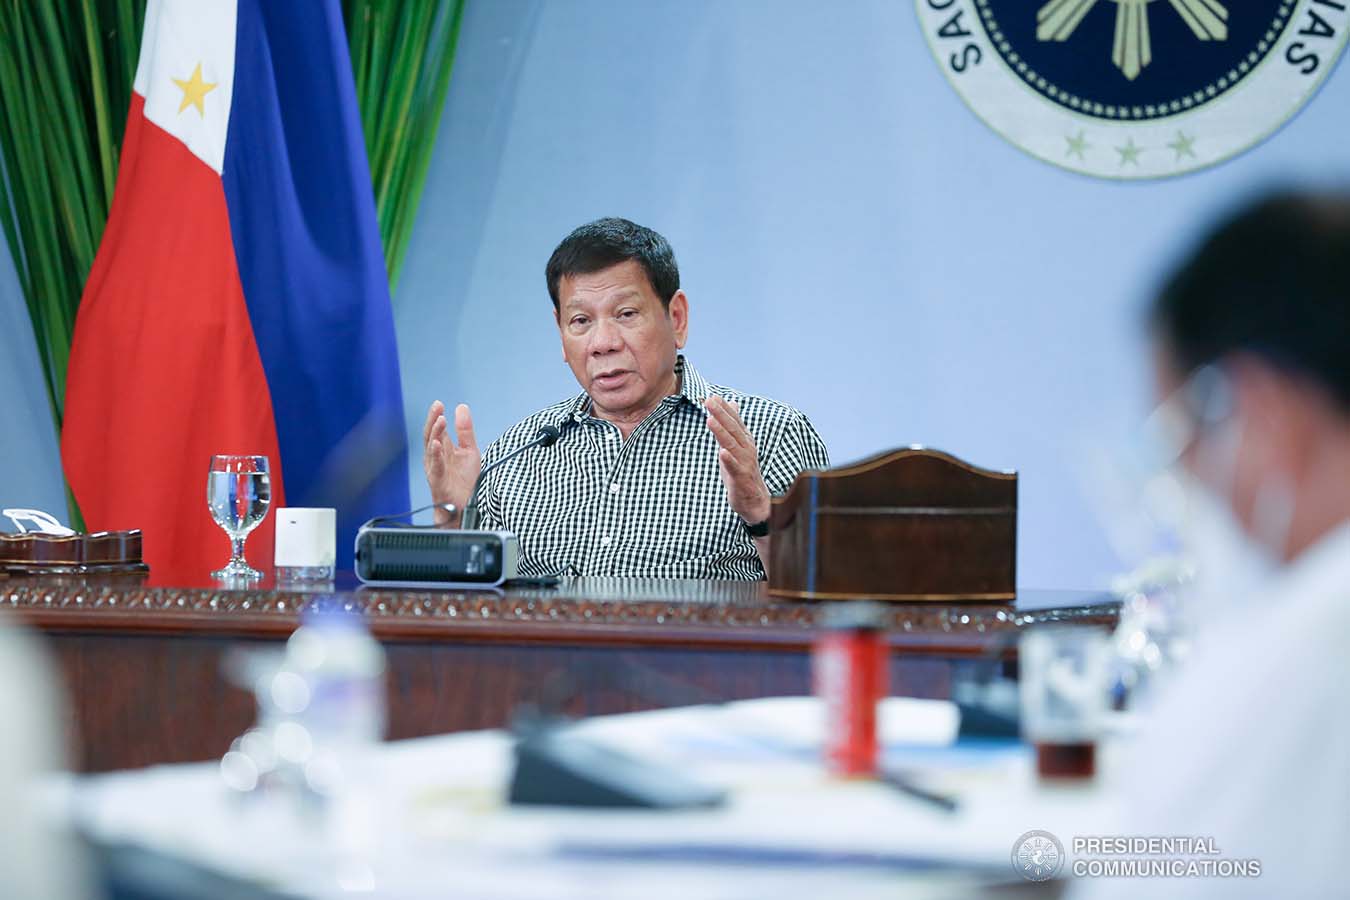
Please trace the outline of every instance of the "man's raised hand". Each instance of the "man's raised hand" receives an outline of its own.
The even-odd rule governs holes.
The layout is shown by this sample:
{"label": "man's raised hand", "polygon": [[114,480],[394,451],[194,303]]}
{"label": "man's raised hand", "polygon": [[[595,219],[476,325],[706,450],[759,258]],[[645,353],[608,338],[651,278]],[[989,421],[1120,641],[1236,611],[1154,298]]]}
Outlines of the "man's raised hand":
{"label": "man's raised hand", "polygon": [[768,520],[771,506],[770,495],[761,473],[754,440],[740,419],[738,404],[713,395],[704,403],[708,412],[707,423],[719,445],[719,461],[721,476],[726,487],[731,508],[748,524],[756,524]]}
{"label": "man's raised hand", "polygon": [[437,525],[457,524],[481,469],[481,455],[475,439],[470,411],[466,404],[456,406],[454,413],[455,437],[449,434],[444,405],[438,400],[431,404],[423,430],[424,450],[424,469],[433,502],[438,504],[453,503],[457,511],[452,515],[438,508],[435,513]]}

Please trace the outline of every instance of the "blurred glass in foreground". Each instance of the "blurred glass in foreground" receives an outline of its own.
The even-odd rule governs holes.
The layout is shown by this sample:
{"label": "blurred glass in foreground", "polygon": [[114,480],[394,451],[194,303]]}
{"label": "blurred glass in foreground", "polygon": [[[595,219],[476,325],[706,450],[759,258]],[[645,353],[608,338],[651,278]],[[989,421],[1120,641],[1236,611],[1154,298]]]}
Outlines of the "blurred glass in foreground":
{"label": "blurred glass in foreground", "polygon": [[1029,629],[1020,639],[1019,654],[1021,701],[1021,724],[1023,737],[1035,747],[1038,776],[1048,779],[1088,779],[1096,775],[1097,745],[1103,734],[1107,709],[1107,678],[1111,648],[1106,635],[1098,629],[1079,626],[1064,627],[1040,626]]}
{"label": "blurred glass in foreground", "polygon": [[374,845],[375,799],[380,787],[369,774],[371,752],[383,740],[386,724],[385,657],[381,646],[370,634],[361,613],[327,606],[320,600],[280,651],[239,651],[226,662],[232,679],[255,694],[259,714],[255,725],[234,741],[218,765],[222,783],[241,797],[241,813],[269,829],[289,821],[317,839],[324,855],[331,857],[340,889],[370,889],[371,869],[366,859]]}

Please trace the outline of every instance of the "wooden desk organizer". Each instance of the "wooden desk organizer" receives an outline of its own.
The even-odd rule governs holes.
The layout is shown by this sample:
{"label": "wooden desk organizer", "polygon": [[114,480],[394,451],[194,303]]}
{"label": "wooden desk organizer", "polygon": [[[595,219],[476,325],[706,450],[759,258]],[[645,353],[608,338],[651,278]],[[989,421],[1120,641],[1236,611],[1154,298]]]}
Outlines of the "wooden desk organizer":
{"label": "wooden desk organizer", "polygon": [[40,533],[0,534],[0,574],[140,573],[149,572],[142,558],[142,534],[140,530],[129,530],[62,536]]}
{"label": "wooden desk organizer", "polygon": [[915,447],[887,452],[840,469],[802,472],[786,495],[774,499],[770,522],[771,532],[769,594],[804,599],[868,599],[901,601],[952,600],[1011,602],[1015,597],[1017,473],[984,470],[940,451]]}

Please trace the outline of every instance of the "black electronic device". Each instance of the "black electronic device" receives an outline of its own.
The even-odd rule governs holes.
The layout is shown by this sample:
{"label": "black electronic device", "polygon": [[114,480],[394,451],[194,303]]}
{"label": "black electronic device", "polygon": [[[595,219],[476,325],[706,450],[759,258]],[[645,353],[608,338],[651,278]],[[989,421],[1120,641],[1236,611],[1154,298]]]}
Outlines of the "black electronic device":
{"label": "black electronic device", "polygon": [[726,791],[703,784],[667,766],[633,756],[579,733],[567,723],[540,727],[518,737],[515,749],[515,767],[509,790],[509,802],[515,805],[616,808],[681,809],[714,807],[725,803]]}
{"label": "black electronic device", "polygon": [[513,533],[501,531],[473,531],[367,525],[358,530],[355,545],[355,572],[361,582],[374,586],[435,587],[492,587],[516,577],[519,555],[519,541]]}

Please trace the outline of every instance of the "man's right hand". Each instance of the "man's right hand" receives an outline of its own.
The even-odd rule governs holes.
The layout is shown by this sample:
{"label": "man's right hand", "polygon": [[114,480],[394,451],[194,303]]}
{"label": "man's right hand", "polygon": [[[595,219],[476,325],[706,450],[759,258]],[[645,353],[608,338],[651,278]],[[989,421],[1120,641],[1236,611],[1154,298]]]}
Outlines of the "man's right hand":
{"label": "man's right hand", "polygon": [[457,511],[452,515],[440,508],[435,511],[435,520],[438,525],[457,525],[481,469],[481,456],[475,439],[470,411],[467,405],[461,404],[456,407],[454,415],[455,439],[449,435],[444,405],[438,400],[431,404],[424,428],[424,469],[433,502],[438,504],[453,503]]}

